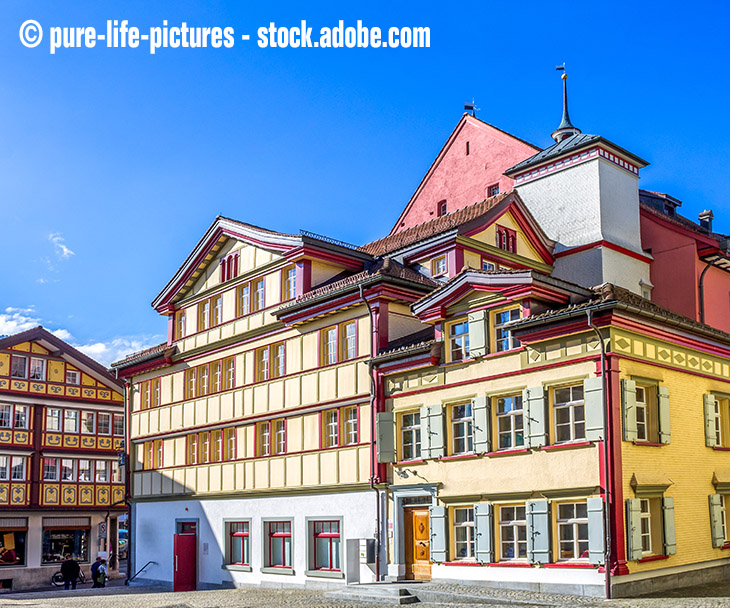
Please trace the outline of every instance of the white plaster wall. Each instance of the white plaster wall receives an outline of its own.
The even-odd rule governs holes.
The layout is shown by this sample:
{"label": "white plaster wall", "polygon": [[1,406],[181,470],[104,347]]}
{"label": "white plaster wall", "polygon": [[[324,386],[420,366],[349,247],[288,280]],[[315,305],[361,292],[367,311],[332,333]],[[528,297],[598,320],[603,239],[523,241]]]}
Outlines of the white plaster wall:
{"label": "white plaster wall", "polygon": [[604,282],[609,282],[620,286],[640,295],[641,295],[641,283],[650,284],[650,264],[648,263],[607,248],[603,248],[603,272]]}
{"label": "white plaster wall", "polygon": [[554,269],[553,276],[586,287],[591,287],[599,285],[603,283],[603,271],[602,248],[596,248],[583,251],[556,259]]}
{"label": "white plaster wall", "polygon": [[[173,582],[173,539],[177,520],[198,520],[198,584],[235,586],[267,584],[272,585],[302,585],[315,582],[344,583],[344,579],[309,577],[304,574],[307,569],[306,517],[342,518],[341,540],[342,546],[342,572],[347,570],[345,547],[347,539],[375,538],[376,505],[375,492],[344,492],[333,494],[204,500],[167,501],[138,503],[132,524],[135,528],[134,535],[135,567],[139,568],[152,559],[159,564],[148,568],[138,580],[146,579]],[[261,573],[262,560],[263,518],[293,519],[293,575]],[[251,572],[223,570],[225,533],[224,519],[237,519],[251,519]],[[207,543],[207,555],[203,554]]]}
{"label": "white plaster wall", "polygon": [[604,159],[599,159],[600,196],[601,200],[601,227],[604,239],[610,242],[639,253],[643,253],[641,246],[638,177],[629,173]]}
{"label": "white plaster wall", "polygon": [[555,264],[553,276],[587,287],[592,287],[607,283],[613,283],[641,295],[641,281],[650,285],[650,267],[649,263],[604,247],[598,247],[558,258]]}

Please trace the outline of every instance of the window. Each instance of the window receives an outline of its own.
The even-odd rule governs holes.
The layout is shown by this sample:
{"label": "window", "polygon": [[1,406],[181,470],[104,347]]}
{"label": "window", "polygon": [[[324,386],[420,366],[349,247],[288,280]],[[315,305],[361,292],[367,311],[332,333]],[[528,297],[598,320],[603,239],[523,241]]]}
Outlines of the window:
{"label": "window", "polygon": [[322,415],[323,427],[323,447],[327,448],[334,447],[339,445],[339,411],[336,409],[324,411]]}
{"label": "window", "polygon": [[80,385],[80,373],[75,370],[66,369],[66,384],[76,385]]}
{"label": "window", "polygon": [[412,412],[414,413],[403,414],[401,420],[402,456],[403,460],[408,460],[419,459],[421,456],[421,435],[420,412]]}
{"label": "window", "polygon": [[[641,441],[655,443],[659,442],[657,386],[653,385],[644,385],[636,383],[636,415],[637,441]],[[716,432],[721,433],[721,428],[716,428]]]}
{"label": "window", "polygon": [[357,322],[353,320],[320,330],[320,365],[330,365],[353,359],[357,357]]}
{"label": "window", "polygon": [[559,560],[575,560],[588,558],[588,525],[587,502],[565,503],[558,504],[557,524],[558,528]]}
{"label": "window", "polygon": [[53,408],[46,408],[46,431],[61,431],[61,410]]}
{"label": "window", "polygon": [[27,357],[22,356],[12,355],[11,358],[11,377],[16,378],[27,378]]}
{"label": "window", "polygon": [[238,317],[244,316],[251,313],[251,288],[250,283],[245,283],[245,284],[238,286],[236,290],[236,308]]}
{"label": "window", "polygon": [[651,510],[651,505],[649,499],[641,499],[641,515],[640,519],[641,523],[641,536],[642,554],[652,554],[652,533]]}
{"label": "window", "polygon": [[79,562],[89,562],[89,529],[70,530],[66,529],[53,529],[43,528],[42,563],[58,563],[63,561],[65,554],[71,554],[72,558]]}
{"label": "window", "polygon": [[465,148],[465,152],[467,156],[470,154],[470,142],[468,141],[467,140]]}
{"label": "window", "polygon": [[243,522],[232,522],[228,524],[229,534],[229,564],[234,565],[250,565],[250,521]]}
{"label": "window", "polygon": [[223,447],[224,453],[223,458],[227,461],[234,460],[236,457],[236,437],[235,428],[227,428],[223,430]]}
{"label": "window", "polygon": [[311,527],[313,538],[313,563],[312,565],[314,570],[336,571],[341,571],[341,552],[340,521],[315,521],[311,523]]}
{"label": "window", "polygon": [[501,352],[511,350],[520,346],[520,342],[511,335],[511,331],[504,326],[521,318],[521,308],[517,307],[494,313],[494,321],[495,343],[496,352]]}
{"label": "window", "polygon": [[39,380],[44,381],[46,376],[45,373],[46,363],[44,359],[30,358],[30,368],[29,379],[34,380]]}
{"label": "window", "polygon": [[636,411],[637,433],[637,440],[642,441],[648,441],[648,431],[647,427],[649,406],[647,402],[648,398],[646,387],[636,385]]}
{"label": "window", "polygon": [[5,404],[0,404],[0,428],[4,428],[29,429],[29,406]]}
{"label": "window", "polygon": [[496,269],[496,265],[492,262],[484,260],[482,260],[482,270],[493,271]]}
{"label": "window", "polygon": [[192,465],[198,464],[198,447],[199,443],[198,438],[198,433],[187,436],[186,440],[187,456],[187,464]]}
{"label": "window", "polygon": [[235,357],[230,357],[223,360],[224,378],[225,388],[226,390],[234,388],[235,384]]}
{"label": "window", "polygon": [[282,454],[286,452],[286,421],[282,419],[283,420],[277,420],[273,422],[274,448],[274,454]]}
{"label": "window", "polygon": [[58,463],[58,459],[54,458],[43,458],[43,481],[58,481],[59,477]]}
{"label": "window", "polygon": [[15,405],[14,410],[14,428],[19,429],[29,429],[29,406]]}
{"label": "window", "polygon": [[253,311],[257,311],[261,310],[265,308],[265,283],[263,277],[252,282],[253,298]]}
{"label": "window", "polygon": [[446,256],[440,256],[433,259],[431,263],[431,273],[433,277],[436,277],[444,275],[447,273],[447,263]]}
{"label": "window", "polygon": [[447,214],[447,201],[445,200],[441,200],[437,205],[437,214],[439,217],[443,216]]}
{"label": "window", "polygon": [[357,444],[358,440],[358,406],[352,406],[350,407],[344,408],[343,412],[344,436],[344,445],[350,445]]}
{"label": "window", "polygon": [[258,437],[257,450],[257,456],[271,456],[271,431],[270,424],[267,420],[266,422],[262,422],[257,425],[257,433]]}
{"label": "window", "polygon": [[13,406],[8,404],[0,404],[0,428],[12,428],[12,418]]}
{"label": "window", "polygon": [[78,482],[92,482],[92,469],[91,460],[83,459],[78,461]]}
{"label": "window", "polygon": [[122,471],[118,460],[110,461],[111,467],[111,479],[112,483],[125,483],[122,475]]}
{"label": "window", "polygon": [[26,457],[20,456],[13,456],[11,462],[12,467],[11,472],[11,481],[25,481],[26,477]]}
{"label": "window", "polygon": [[141,383],[141,388],[140,386],[141,394],[141,409],[149,409],[151,401],[151,396],[150,391],[151,389],[149,380]]}
{"label": "window", "polygon": [[505,227],[497,225],[496,230],[496,243],[497,247],[505,251],[513,253],[517,253],[516,238],[516,233],[515,231]]}
{"label": "window", "polygon": [[496,406],[495,410],[497,422],[498,446],[498,450],[512,449],[524,446],[524,426],[522,396],[520,395],[507,396],[495,398]]}
{"label": "window", "polygon": [[81,432],[84,434],[94,434],[96,430],[95,425],[95,412],[88,412],[84,411],[86,412],[81,412]]}
{"label": "window", "polygon": [[265,525],[267,530],[268,546],[268,561],[267,566],[277,568],[291,568],[292,564],[292,559],[291,550],[292,546],[291,539],[291,521],[281,521],[279,522],[266,522]]}
{"label": "window", "polygon": [[211,364],[211,388],[214,393],[220,392],[222,389],[222,361],[216,361]]}
{"label": "window", "polygon": [[196,394],[196,368],[193,368],[185,370],[185,399],[193,399]]}
{"label": "window", "polygon": [[222,318],[222,294],[211,297],[198,303],[198,331],[202,331],[221,324]]}
{"label": "window", "polygon": [[177,340],[181,339],[185,337],[186,321],[186,311],[183,309],[175,312],[175,337]]}
{"label": "window", "polygon": [[5,455],[0,455],[0,481],[7,481],[8,479],[9,471],[8,467],[9,461],[9,457]]}
{"label": "window", "polygon": [[[143,443],[143,469],[157,469],[162,468],[164,461],[164,445],[162,440],[156,440],[152,441],[148,441]],[[96,480],[100,482],[98,468],[101,462],[105,468],[106,466],[106,461],[97,461],[97,471]],[[105,478],[104,481],[108,481],[106,467],[103,474]]]}
{"label": "window", "polygon": [[22,522],[22,527],[16,527],[0,528],[0,566],[22,566],[26,564],[26,547],[27,525],[27,518],[19,518],[18,524]]}
{"label": "window", "polygon": [[280,342],[256,349],[255,353],[256,371],[256,381],[265,381],[285,375],[285,352],[286,348],[284,342]]}
{"label": "window", "polygon": [[222,283],[238,276],[238,266],[239,256],[237,251],[224,257],[220,263],[220,280]]}
{"label": "window", "polygon": [[499,184],[494,184],[487,187],[487,198],[492,197],[498,195],[500,191],[499,186]]}
{"label": "window", "polygon": [[113,414],[113,432],[114,436],[124,436],[124,416],[121,414]]}
{"label": "window", "polygon": [[455,559],[460,560],[467,560],[475,558],[475,539],[474,516],[474,508],[453,508],[453,521],[454,543]]}
{"label": "window", "polygon": [[208,383],[209,379],[209,365],[202,365],[197,368],[197,396],[199,397],[207,395],[209,391],[209,387]]}
{"label": "window", "polygon": [[555,443],[561,443],[585,439],[585,419],[583,395],[583,384],[556,388],[553,390],[554,399],[555,425]]}
{"label": "window", "polygon": [[451,362],[460,361],[469,357],[469,344],[468,321],[462,321],[460,322],[455,322],[449,325],[449,348],[450,358]]}
{"label": "window", "polygon": [[155,378],[150,381],[151,407],[156,407],[160,405],[160,378]]}
{"label": "window", "polygon": [[527,559],[527,540],[526,509],[524,505],[499,506],[499,527],[500,559],[505,561],[523,559]]}
{"label": "window", "polygon": [[79,412],[75,410],[64,410],[64,427],[63,429],[65,433],[78,433],[78,420]]}
{"label": "window", "polygon": [[282,301],[293,300],[296,296],[296,266],[290,266],[282,270]]}
{"label": "window", "polygon": [[75,461],[71,459],[61,459],[61,481],[70,482],[75,481],[74,469]]}
{"label": "window", "polygon": [[111,414],[103,413],[99,412],[97,417],[98,425],[97,432],[101,435],[111,435]]}
{"label": "window", "polygon": [[210,441],[211,447],[211,462],[220,462],[222,458],[222,430],[215,430],[210,432],[211,437]]}
{"label": "window", "polygon": [[198,463],[205,464],[210,462],[210,436],[208,432],[202,432],[198,434],[199,440],[199,450]]}
{"label": "window", "polygon": [[451,406],[452,451],[453,455],[469,453],[473,452],[473,415],[471,402]]}

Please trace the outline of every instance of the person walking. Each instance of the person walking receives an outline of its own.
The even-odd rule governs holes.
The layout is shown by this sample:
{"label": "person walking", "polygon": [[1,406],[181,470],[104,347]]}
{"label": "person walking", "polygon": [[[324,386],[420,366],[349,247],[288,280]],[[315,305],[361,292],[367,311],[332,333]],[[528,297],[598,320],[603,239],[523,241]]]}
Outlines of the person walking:
{"label": "person walking", "polygon": [[106,560],[102,559],[97,570],[97,575],[95,579],[95,585],[99,587],[105,587],[105,582],[107,578],[107,571]]}
{"label": "person walking", "polygon": [[101,586],[98,582],[97,578],[100,567],[102,564],[103,560],[101,557],[97,557],[96,561],[92,564],[91,569],[91,576],[93,583],[92,587],[97,588]]}
{"label": "person walking", "polygon": [[70,587],[75,590],[77,585],[77,581],[80,571],[80,567],[77,561],[73,559],[70,554],[66,554],[61,566],[61,572],[64,582],[64,589],[68,590]]}

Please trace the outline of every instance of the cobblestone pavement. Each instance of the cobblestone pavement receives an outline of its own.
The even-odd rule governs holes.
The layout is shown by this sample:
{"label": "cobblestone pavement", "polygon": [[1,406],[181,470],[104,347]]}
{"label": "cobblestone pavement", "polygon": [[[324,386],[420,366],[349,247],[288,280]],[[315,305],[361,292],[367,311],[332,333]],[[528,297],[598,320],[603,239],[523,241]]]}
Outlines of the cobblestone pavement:
{"label": "cobblestone pavement", "polygon": [[[98,590],[86,589],[68,592],[61,590],[51,592],[29,593],[0,596],[0,608],[21,608],[25,606],[36,608],[303,608],[382,608],[384,604],[327,598],[324,591],[300,590],[245,589],[172,593],[153,587],[116,587]],[[607,601],[600,599],[495,589],[474,586],[434,585],[431,589],[447,593],[463,593],[462,601],[446,603],[418,603],[419,608],[473,608],[542,607],[569,608],[577,606],[595,608],[703,608],[730,607],[730,582],[703,586],[668,592],[649,597]]]}

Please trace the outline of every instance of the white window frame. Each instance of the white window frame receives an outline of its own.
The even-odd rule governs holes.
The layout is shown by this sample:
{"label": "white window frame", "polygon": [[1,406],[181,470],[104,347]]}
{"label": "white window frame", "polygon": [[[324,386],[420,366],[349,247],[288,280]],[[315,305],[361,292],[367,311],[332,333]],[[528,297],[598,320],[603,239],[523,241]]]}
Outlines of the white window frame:
{"label": "white window frame", "polygon": [[43,457],[42,461],[43,471],[43,476],[42,478],[44,482],[59,482],[59,459],[51,457]]}
{"label": "white window frame", "polygon": [[[454,552],[453,561],[473,561],[475,557],[476,546],[475,545],[476,540],[474,511],[474,507],[453,507],[453,514]],[[458,554],[462,545],[467,550],[464,555]],[[459,521],[459,513],[466,516],[462,521]],[[459,538],[460,531],[466,536],[463,540]]]}
{"label": "white window frame", "polygon": [[[585,440],[585,402],[582,383],[567,386],[557,387],[553,389],[553,403],[555,430],[555,444],[561,444]],[[557,397],[558,391],[569,389],[571,401],[558,402]],[[558,429],[561,427],[567,427],[570,431],[570,438],[561,440],[558,437]],[[568,422],[559,424],[558,419],[559,411],[568,411]],[[574,399],[573,390],[579,390],[583,396],[581,399]],[[583,419],[577,418],[576,411],[579,406],[583,411]],[[578,428],[581,424],[583,428],[583,432],[579,435]]]}
{"label": "white window frame", "polygon": [[[465,319],[460,321],[456,321],[448,325],[449,357],[451,362],[457,362],[469,358],[469,337],[468,320]],[[457,358],[454,352],[460,352],[461,356]]]}
{"label": "white window frame", "polygon": [[354,445],[358,443],[359,429],[358,430],[359,416],[358,406],[351,406],[344,408],[343,412],[344,430],[343,428],[344,436],[344,445]]}
{"label": "white window frame", "polygon": [[[520,347],[520,341],[513,337],[510,329],[505,329],[506,325],[521,318],[521,306],[517,306],[494,312],[494,338],[495,352],[506,352]],[[506,320],[499,320],[501,315],[508,315]],[[506,341],[506,349],[504,346]]]}
{"label": "white window frame", "polygon": [[653,554],[652,541],[652,516],[651,512],[650,499],[641,498],[640,501],[640,531],[642,546],[642,555],[649,555]]}
{"label": "white window frame", "polygon": [[[452,433],[452,455],[456,455],[469,454],[474,452],[474,419],[473,404],[470,400],[469,402],[454,404],[450,406],[450,421]],[[465,407],[463,416],[456,417],[457,408]],[[457,441],[464,441],[464,450],[457,450]]]}
{"label": "white window frame", "polygon": [[[589,540],[588,531],[588,522],[587,503],[584,501],[568,502],[558,503],[557,510],[558,550],[559,561],[588,561]],[[562,557],[563,551],[563,545],[568,543],[572,546],[573,557]],[[561,511],[568,507],[572,507],[573,516],[563,517]],[[569,530],[573,538],[569,540],[562,540],[562,530]],[[585,517],[577,517],[577,511],[580,504],[585,510]],[[581,526],[584,526],[585,534],[584,538],[580,537]],[[583,543],[585,548],[581,553],[580,548]]]}
{"label": "white window frame", "polygon": [[[515,395],[495,397],[496,402],[495,407],[497,434],[497,450],[507,450],[519,448],[525,446],[524,427],[524,407],[522,401],[522,395]],[[502,406],[507,403],[507,400],[511,400],[514,405],[511,409],[507,409],[501,411]],[[509,437],[509,445],[502,446],[502,437]],[[509,429],[502,429],[501,425],[504,420],[509,423]],[[518,433],[522,435],[522,441],[518,445],[517,440]]]}
{"label": "white window frame", "polygon": [[[402,457],[404,461],[411,460],[417,460],[421,459],[421,424],[419,411],[405,413],[401,415],[401,427]],[[406,455],[406,447],[412,448],[412,455]]]}
{"label": "white window frame", "polygon": [[[26,379],[28,375],[28,357],[20,355],[13,354],[11,357],[11,364],[10,377],[15,378]],[[23,366],[22,375],[18,375],[16,372],[16,366],[15,364],[16,360],[18,361],[22,360]]]}
{"label": "white window frame", "polygon": [[[499,561],[514,561],[525,562],[527,559],[527,516],[526,504],[518,504],[500,505],[499,508]],[[505,531],[508,529],[512,530],[513,539],[505,539]],[[513,554],[511,557],[505,555],[505,547],[511,547]],[[524,546],[525,557],[520,557],[520,545]],[[512,517],[507,519],[505,518],[508,509],[512,509]],[[524,519],[518,519],[520,509],[523,511]],[[520,530],[524,531],[524,540],[520,540]]]}
{"label": "white window frame", "polygon": [[[44,381],[46,380],[46,362],[44,359],[31,357],[29,366],[28,371],[28,376],[29,380]],[[40,364],[40,370],[37,368],[38,364]]]}

